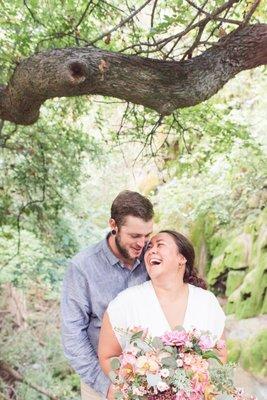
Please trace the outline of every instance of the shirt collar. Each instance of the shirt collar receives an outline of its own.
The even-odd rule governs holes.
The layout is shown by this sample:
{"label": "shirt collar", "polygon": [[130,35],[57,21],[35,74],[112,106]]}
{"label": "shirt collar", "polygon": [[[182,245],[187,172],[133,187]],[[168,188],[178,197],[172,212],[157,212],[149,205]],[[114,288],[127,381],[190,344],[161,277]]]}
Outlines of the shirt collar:
{"label": "shirt collar", "polygon": [[[102,247],[105,254],[107,258],[111,265],[115,265],[118,264],[123,268],[125,268],[123,264],[119,258],[114,255],[108,244],[108,239],[111,234],[112,233],[108,233],[106,237],[102,242]],[[132,271],[139,265],[141,261],[138,259],[136,259],[132,268],[131,267],[131,271]]]}

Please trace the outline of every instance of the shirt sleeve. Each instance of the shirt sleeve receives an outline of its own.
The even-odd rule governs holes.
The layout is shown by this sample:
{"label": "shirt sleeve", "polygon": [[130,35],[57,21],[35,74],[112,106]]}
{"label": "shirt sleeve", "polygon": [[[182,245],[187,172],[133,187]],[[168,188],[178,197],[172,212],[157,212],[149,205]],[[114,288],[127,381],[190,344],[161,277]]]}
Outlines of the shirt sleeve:
{"label": "shirt sleeve", "polygon": [[225,314],[216,297],[212,292],[209,292],[209,297],[208,301],[209,301],[208,307],[209,311],[209,329],[214,336],[215,336],[217,340],[221,338],[222,335],[224,330],[226,317]]}
{"label": "shirt sleeve", "polygon": [[62,290],[61,305],[61,324],[62,342],[65,355],[74,369],[81,377],[84,382],[98,392],[106,397],[109,387],[111,383],[109,378],[105,375],[100,366],[97,355],[91,343],[87,333],[87,329],[89,325],[91,312],[89,288],[85,277],[79,267],[71,262],[64,278]]}

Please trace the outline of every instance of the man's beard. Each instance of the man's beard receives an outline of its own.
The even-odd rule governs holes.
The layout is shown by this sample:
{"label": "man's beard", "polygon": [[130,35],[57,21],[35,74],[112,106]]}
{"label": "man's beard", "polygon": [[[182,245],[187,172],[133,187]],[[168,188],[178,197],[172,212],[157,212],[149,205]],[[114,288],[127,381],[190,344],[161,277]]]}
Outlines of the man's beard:
{"label": "man's beard", "polygon": [[132,258],[129,253],[127,249],[123,247],[122,243],[121,245],[120,235],[118,233],[115,237],[115,241],[117,248],[124,259],[130,261],[132,261],[136,258]]}

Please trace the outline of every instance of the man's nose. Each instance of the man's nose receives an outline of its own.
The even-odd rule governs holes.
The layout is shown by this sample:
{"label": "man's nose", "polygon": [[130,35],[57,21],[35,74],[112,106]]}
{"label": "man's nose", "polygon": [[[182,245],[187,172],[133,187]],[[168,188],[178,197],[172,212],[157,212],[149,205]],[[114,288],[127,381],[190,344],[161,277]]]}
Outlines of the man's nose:
{"label": "man's nose", "polygon": [[146,239],[145,238],[141,238],[139,239],[138,239],[137,243],[139,247],[142,247],[142,249],[145,245]]}

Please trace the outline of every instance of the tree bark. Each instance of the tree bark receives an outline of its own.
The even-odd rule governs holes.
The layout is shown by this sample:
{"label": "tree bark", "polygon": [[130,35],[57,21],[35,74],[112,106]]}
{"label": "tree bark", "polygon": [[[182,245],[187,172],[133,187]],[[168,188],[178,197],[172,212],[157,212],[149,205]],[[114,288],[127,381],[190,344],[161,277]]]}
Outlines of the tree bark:
{"label": "tree bark", "polygon": [[223,37],[214,45],[200,55],[186,61],[167,61],[145,58],[106,51],[92,47],[58,49],[37,54],[20,62],[7,86],[0,86],[0,119],[24,125],[30,125],[37,121],[41,105],[49,98],[88,95],[100,95],[109,96],[121,99],[153,109],[163,115],[171,114],[175,109],[193,106],[204,101],[212,96],[240,71],[254,68],[260,65],[267,64],[267,24],[257,24],[238,28],[230,34]]}

